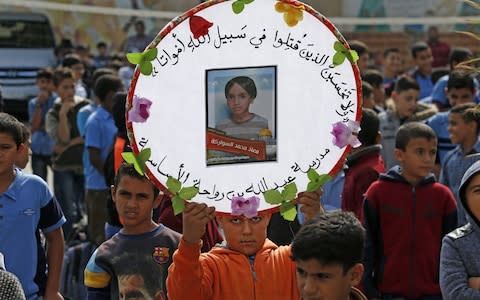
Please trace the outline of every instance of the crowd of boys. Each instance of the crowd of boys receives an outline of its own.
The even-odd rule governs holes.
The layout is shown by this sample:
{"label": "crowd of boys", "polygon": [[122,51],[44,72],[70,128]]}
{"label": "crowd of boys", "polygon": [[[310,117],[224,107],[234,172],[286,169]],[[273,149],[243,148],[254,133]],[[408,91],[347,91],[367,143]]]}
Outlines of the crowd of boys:
{"label": "crowd of boys", "polygon": [[[480,299],[480,226],[480,110],[477,105],[477,81],[473,75],[454,67],[473,56],[468,49],[454,48],[448,50],[443,46],[435,51],[439,62],[449,62],[449,71],[439,74],[432,70],[434,40],[412,44],[411,53],[415,68],[411,70],[400,70],[401,52],[394,48],[384,50],[384,69],[369,67],[368,47],[360,41],[352,41],[351,46],[359,55],[358,65],[362,76],[363,105],[359,139],[362,145],[351,152],[346,160],[344,169],[329,183],[315,192],[298,193],[300,230],[281,246],[271,241],[269,224],[273,215],[261,212],[254,216],[215,216],[215,209],[204,204],[187,203],[181,217],[173,217],[170,199],[159,197],[159,189],[132,166],[121,161],[119,153],[129,148],[125,132],[125,100],[131,66],[122,66],[123,72],[108,54],[104,43],[98,43],[99,55],[88,62],[89,57],[63,51],[56,69],[40,69],[37,75],[38,96],[29,101],[29,127],[7,114],[0,112],[0,252],[5,262],[0,265],[0,277],[12,283],[0,286],[0,296],[18,292],[26,299],[63,299],[59,287],[64,247],[64,237],[69,235],[75,222],[88,222],[88,238],[98,246],[85,269],[85,282],[89,299],[383,299]],[[145,47],[146,37],[128,40],[134,49]],[[48,167],[54,174],[54,192],[46,184]],[[28,160],[30,150],[33,176],[22,171]]]}

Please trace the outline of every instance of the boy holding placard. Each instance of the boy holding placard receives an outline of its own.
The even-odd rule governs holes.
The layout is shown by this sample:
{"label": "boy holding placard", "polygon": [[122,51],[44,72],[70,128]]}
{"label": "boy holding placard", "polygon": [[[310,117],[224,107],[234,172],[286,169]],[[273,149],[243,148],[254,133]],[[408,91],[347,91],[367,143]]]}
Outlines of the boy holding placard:
{"label": "boy holding placard", "polygon": [[[218,216],[217,219],[224,232],[226,244],[220,247],[215,247],[207,253],[200,254],[201,238],[205,231],[206,224],[215,217],[214,207],[209,207],[205,204],[187,203],[183,215],[183,235],[178,248],[173,257],[173,262],[169,269],[167,280],[167,291],[170,299],[301,299],[296,284],[296,269],[295,264],[291,259],[291,251],[290,246],[277,246],[266,238],[266,230],[271,216],[270,212],[257,212],[259,199],[255,197],[240,200],[239,206],[247,208],[243,211],[243,215]],[[321,213],[322,209],[318,200],[321,195],[321,190],[314,192],[303,192],[298,195],[297,202],[303,205],[302,210],[307,221]]]}

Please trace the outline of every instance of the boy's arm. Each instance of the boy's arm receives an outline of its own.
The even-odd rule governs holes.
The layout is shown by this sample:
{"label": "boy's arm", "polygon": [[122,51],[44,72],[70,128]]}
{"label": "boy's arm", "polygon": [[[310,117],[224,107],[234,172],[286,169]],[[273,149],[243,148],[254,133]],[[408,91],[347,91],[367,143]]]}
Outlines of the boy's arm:
{"label": "boy's arm", "polygon": [[363,278],[363,283],[367,297],[370,299],[375,298],[380,298],[380,294],[376,286],[375,281],[376,281],[373,275],[375,270],[378,263],[377,259],[378,257],[377,249],[380,231],[379,224],[379,217],[378,213],[376,209],[368,198],[365,198],[364,203],[364,213],[366,233],[365,265],[365,270]]}
{"label": "boy's arm", "polygon": [[44,298],[45,300],[56,299],[64,299],[59,292],[60,280],[60,276],[63,262],[64,252],[64,240],[62,228],[61,227],[57,229],[44,234],[47,241],[47,253],[48,271],[48,275],[45,292]]}
{"label": "boy's arm", "polygon": [[317,191],[313,192],[303,192],[299,193],[296,199],[296,202],[301,205],[300,211],[304,214],[304,218],[305,222],[306,222],[325,212],[319,200],[323,194],[323,189],[320,187]]}
{"label": "boy's arm", "polygon": [[90,162],[95,169],[103,176],[104,174],[104,163],[101,157],[101,154],[100,149],[92,147],[88,147],[89,158]]}
{"label": "boy's arm", "polygon": [[84,284],[87,289],[87,300],[111,300],[111,275],[102,268],[96,264],[96,259],[98,247],[91,256],[84,271]]}
{"label": "boy's arm", "polygon": [[183,213],[183,235],[178,248],[173,255],[173,261],[168,270],[167,285],[168,299],[210,299],[212,295],[212,287],[211,276],[209,276],[208,271],[200,261],[201,238],[205,232],[206,224],[214,218],[214,208],[206,205],[192,202],[185,204],[185,209]]}
{"label": "boy's arm", "polygon": [[448,236],[443,239],[440,260],[440,285],[443,296],[445,300],[459,300],[480,299],[480,290],[473,289],[469,284],[467,271],[453,240]]}

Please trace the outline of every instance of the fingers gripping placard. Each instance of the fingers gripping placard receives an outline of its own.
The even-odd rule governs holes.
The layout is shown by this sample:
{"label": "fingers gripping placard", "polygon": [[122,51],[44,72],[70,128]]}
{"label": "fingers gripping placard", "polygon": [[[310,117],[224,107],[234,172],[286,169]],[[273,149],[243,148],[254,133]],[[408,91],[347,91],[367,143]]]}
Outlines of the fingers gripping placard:
{"label": "fingers gripping placard", "polygon": [[229,213],[240,204],[258,202],[258,210],[268,210],[281,205],[286,210],[297,193],[319,185],[340,169],[350,147],[359,145],[356,136],[361,107],[358,69],[355,64],[356,53],[350,50],[344,39],[328,20],[308,6],[296,1],[265,1],[240,0],[206,2],[170,22],[143,53],[131,54],[129,58],[137,67],[129,92],[127,107],[127,125],[134,152],[150,147],[151,151],[145,170],[149,177],[165,191],[170,184],[170,192],[180,197],[184,188],[190,197],[194,187],[197,192],[194,200],[212,205],[220,212]]}

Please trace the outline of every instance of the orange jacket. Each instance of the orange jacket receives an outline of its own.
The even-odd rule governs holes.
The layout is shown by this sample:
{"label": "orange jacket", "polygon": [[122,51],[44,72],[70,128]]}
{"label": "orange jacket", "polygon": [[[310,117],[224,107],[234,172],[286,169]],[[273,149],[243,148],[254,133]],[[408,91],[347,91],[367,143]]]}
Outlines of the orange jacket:
{"label": "orange jacket", "polygon": [[290,300],[300,299],[296,284],[295,263],[290,259],[291,253],[289,245],[279,247],[267,239],[262,247],[256,254],[252,264],[247,256],[232,250],[221,247],[212,248],[209,252],[200,254],[201,242],[197,245],[190,245],[182,240],[173,256],[173,262],[168,270],[167,285],[168,299],[173,300],[217,300],[233,299],[240,300],[259,300],[263,299]]}

